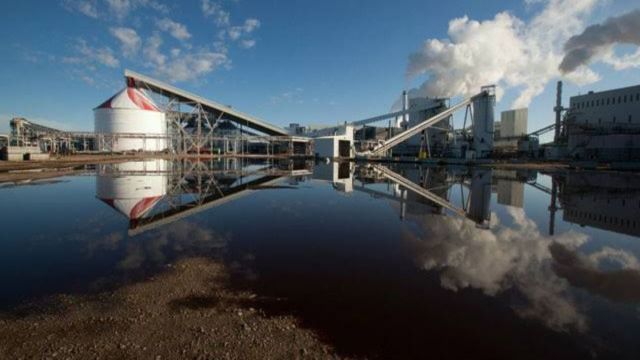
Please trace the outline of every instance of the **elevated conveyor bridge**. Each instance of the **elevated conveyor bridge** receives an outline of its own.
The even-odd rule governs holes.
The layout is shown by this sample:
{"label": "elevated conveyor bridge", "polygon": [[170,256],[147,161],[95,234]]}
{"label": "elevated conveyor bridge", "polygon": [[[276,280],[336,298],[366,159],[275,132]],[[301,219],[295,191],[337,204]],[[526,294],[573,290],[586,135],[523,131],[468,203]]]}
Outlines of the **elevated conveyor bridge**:
{"label": "elevated conveyor bridge", "polygon": [[[412,137],[420,134],[424,130],[434,125],[450,116],[455,112],[460,109],[467,107],[479,98],[492,95],[487,90],[483,90],[478,94],[465,99],[443,111],[408,129],[403,132],[384,141],[372,150],[360,153],[361,156],[378,156],[383,154],[394,147]],[[392,114],[403,114],[405,111]]]}
{"label": "elevated conveyor bridge", "polygon": [[265,134],[275,136],[288,136],[287,131],[258,118],[239,111],[230,107],[191,93],[150,77],[135,72],[127,69],[125,72],[125,77],[129,85],[145,89],[160,95],[165,96],[174,101],[199,105],[206,111],[219,117],[229,120]]}

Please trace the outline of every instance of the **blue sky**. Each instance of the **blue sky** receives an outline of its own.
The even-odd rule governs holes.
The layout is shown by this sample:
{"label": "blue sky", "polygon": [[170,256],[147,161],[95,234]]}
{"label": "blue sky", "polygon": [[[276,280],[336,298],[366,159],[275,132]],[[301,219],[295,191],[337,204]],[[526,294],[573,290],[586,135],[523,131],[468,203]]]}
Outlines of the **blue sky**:
{"label": "blue sky", "polygon": [[[332,124],[387,112],[404,88],[419,87],[430,76],[426,72],[409,79],[406,75],[410,54],[417,52],[428,39],[448,39],[449,21],[466,16],[471,20],[491,22],[499,12],[507,11],[512,18],[522,22],[520,29],[529,29],[532,21],[552,3],[567,0],[487,1],[362,1],[349,0],[303,1],[197,0],[178,2],[157,0],[77,0],[34,1],[4,1],[0,6],[0,39],[5,49],[0,60],[0,132],[7,132],[9,117],[22,116],[69,129],[90,130],[94,127],[92,109],[123,86],[123,70],[127,68],[172,82],[181,87],[282,126],[292,123]],[[640,71],[636,66],[617,71],[605,63],[597,62],[589,68],[599,76],[583,86],[566,82],[565,104],[569,94],[639,84]],[[543,78],[544,90],[530,102],[530,129],[534,130],[552,122],[552,110],[556,77],[549,75]],[[583,0],[590,3],[589,9],[580,15],[579,32],[587,25],[630,10],[638,6],[632,1],[604,0]],[[504,95],[498,104],[498,111],[509,108],[522,91],[522,81],[504,88]]]}

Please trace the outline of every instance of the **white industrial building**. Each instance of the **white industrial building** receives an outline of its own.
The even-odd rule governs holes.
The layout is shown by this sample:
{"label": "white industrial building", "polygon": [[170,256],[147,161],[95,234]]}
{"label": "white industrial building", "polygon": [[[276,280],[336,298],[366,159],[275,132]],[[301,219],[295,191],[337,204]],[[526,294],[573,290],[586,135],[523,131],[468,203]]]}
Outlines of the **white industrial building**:
{"label": "white industrial building", "polygon": [[353,145],[354,139],[354,126],[346,125],[335,130],[334,135],[318,137],[314,139],[314,149],[316,157],[332,159],[347,159],[355,157],[355,150]]}
{"label": "white industrial building", "polygon": [[501,112],[501,121],[495,124],[495,143],[494,145],[497,151],[517,151],[520,139],[528,134],[528,108],[521,108]]}
{"label": "white industrial building", "polygon": [[353,192],[353,186],[354,180],[353,176],[354,164],[351,162],[329,162],[327,163],[318,163],[314,168],[313,175],[313,179],[330,182],[334,189],[341,192],[348,193]]}
{"label": "white industrial building", "polygon": [[584,95],[570,97],[570,107],[565,124],[568,144],[569,155],[577,159],[583,159],[613,161],[640,160],[640,86],[622,88],[599,92],[590,92]]}
{"label": "white industrial building", "polygon": [[167,123],[165,115],[153,102],[137,88],[127,87],[94,109],[95,133],[108,135],[117,134],[107,148],[97,149],[101,151],[161,151],[167,149]]}

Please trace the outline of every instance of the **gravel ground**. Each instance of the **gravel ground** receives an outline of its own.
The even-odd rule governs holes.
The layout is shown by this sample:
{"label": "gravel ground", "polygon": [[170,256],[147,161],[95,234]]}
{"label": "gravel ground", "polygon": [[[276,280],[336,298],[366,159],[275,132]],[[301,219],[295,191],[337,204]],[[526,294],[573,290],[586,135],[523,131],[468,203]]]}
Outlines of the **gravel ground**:
{"label": "gravel ground", "polygon": [[166,272],[142,282],[122,287],[114,291],[91,295],[61,295],[0,315],[0,359],[175,359],[179,358],[198,359],[258,359],[337,358],[330,347],[322,343],[314,332],[298,327],[296,319],[289,316],[269,317],[250,306],[257,296],[248,292],[235,292],[224,288],[229,276],[222,264],[203,258],[184,259],[169,267]]}

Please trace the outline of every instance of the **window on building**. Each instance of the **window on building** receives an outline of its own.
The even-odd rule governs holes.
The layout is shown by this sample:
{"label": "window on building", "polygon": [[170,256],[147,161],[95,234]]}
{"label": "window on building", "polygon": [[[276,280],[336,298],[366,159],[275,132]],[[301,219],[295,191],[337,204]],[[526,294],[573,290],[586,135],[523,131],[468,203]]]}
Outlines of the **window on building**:
{"label": "window on building", "polygon": [[614,96],[612,99],[612,104],[615,104],[616,103],[615,99],[616,100]]}
{"label": "window on building", "polygon": [[598,124],[601,124],[602,120],[600,117],[598,120]]}
{"label": "window on building", "polygon": [[632,121],[632,117],[631,113],[628,117],[628,122],[631,123]]}
{"label": "window on building", "polygon": [[640,93],[639,93],[637,94],[636,95],[636,101],[640,101]]}
{"label": "window on building", "polygon": [[623,98],[624,103],[628,102],[627,101],[627,96],[626,94]]}
{"label": "window on building", "polygon": [[607,98],[606,104],[609,105],[610,105],[610,98]]}
{"label": "window on building", "polygon": [[622,101],[622,96],[619,96],[618,99],[618,103],[621,103]]}
{"label": "window on building", "polygon": [[616,118],[614,115],[613,119],[613,123],[616,123]]}

